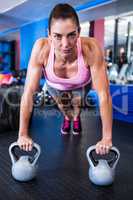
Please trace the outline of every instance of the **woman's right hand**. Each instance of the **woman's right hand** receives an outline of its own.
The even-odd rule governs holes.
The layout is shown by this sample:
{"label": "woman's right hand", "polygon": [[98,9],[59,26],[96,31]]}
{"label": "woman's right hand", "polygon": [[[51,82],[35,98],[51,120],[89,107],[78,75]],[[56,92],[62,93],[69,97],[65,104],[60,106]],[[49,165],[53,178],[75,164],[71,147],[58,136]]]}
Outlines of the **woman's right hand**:
{"label": "woman's right hand", "polygon": [[19,136],[17,142],[20,148],[21,149],[25,151],[31,151],[33,147],[33,142],[32,138],[31,138],[28,136]]}

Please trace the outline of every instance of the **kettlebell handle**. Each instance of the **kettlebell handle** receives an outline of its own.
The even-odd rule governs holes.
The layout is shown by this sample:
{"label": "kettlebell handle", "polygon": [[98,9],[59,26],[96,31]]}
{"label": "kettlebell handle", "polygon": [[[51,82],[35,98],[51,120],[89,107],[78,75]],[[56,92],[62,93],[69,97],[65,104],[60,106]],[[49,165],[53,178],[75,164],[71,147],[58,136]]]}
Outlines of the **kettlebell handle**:
{"label": "kettlebell handle", "polygon": [[11,158],[12,164],[16,163],[17,160],[13,154],[12,149],[16,146],[18,146],[17,142],[13,142],[9,147],[9,154]]}
{"label": "kettlebell handle", "polygon": [[[90,153],[94,150],[96,149],[96,145],[94,145],[90,146],[87,150],[86,155],[89,163],[91,167],[94,167],[94,165],[90,157]],[[116,166],[120,157],[120,153],[118,149],[114,146],[111,146],[113,147],[109,150],[115,152],[117,155],[116,161],[114,163],[112,167],[114,170]]]}
{"label": "kettlebell handle", "polygon": [[94,167],[94,165],[90,157],[90,153],[94,150],[96,149],[96,145],[94,145],[90,146],[87,150],[86,155],[89,163],[91,167]]}
{"label": "kettlebell handle", "polygon": [[[19,147],[18,143],[17,142],[13,142],[9,147],[9,154],[11,158],[12,164],[16,163],[17,160],[13,154],[12,150],[13,150],[14,147]],[[33,143],[33,147],[35,147],[37,151],[34,156],[34,161],[32,163],[33,167],[35,165],[40,155],[41,151],[40,145],[36,144],[38,143]]]}
{"label": "kettlebell handle", "polygon": [[115,161],[112,167],[114,170],[119,160],[120,156],[120,152],[114,145],[111,149],[111,151],[114,151],[115,152],[117,156]]}
{"label": "kettlebell handle", "polygon": [[33,167],[35,165],[40,155],[41,151],[40,145],[36,143],[35,144],[34,142],[33,147],[35,147],[37,151],[34,157],[34,161],[32,163]]}

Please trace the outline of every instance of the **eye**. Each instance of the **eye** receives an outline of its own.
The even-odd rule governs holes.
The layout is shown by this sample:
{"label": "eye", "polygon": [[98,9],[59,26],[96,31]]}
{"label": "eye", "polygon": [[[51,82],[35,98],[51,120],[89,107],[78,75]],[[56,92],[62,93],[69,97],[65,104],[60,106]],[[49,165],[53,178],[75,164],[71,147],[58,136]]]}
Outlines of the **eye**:
{"label": "eye", "polygon": [[61,40],[62,36],[61,38],[61,35],[54,35],[54,38],[58,39],[56,40]]}
{"label": "eye", "polygon": [[73,38],[76,37],[76,33],[72,33],[68,35],[69,38]]}

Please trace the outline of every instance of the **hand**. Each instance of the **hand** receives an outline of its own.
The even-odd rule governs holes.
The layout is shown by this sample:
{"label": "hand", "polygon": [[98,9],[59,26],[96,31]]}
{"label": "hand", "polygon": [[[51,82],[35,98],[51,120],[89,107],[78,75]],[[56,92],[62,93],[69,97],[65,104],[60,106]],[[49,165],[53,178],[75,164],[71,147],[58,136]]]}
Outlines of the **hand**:
{"label": "hand", "polygon": [[31,151],[33,147],[33,140],[28,136],[19,136],[18,140],[17,141],[18,144],[20,148],[21,149],[25,151]]}
{"label": "hand", "polygon": [[111,149],[112,145],[112,139],[103,138],[103,139],[99,141],[96,145],[96,153],[101,155],[108,154],[110,149]]}

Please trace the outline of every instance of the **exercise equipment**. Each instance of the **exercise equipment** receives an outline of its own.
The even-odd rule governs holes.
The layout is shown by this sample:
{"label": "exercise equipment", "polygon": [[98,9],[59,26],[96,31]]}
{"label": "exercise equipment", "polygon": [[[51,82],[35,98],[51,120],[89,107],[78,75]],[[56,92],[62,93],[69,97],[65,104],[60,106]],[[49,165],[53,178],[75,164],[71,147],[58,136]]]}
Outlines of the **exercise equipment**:
{"label": "exercise equipment", "polygon": [[92,183],[93,183],[97,185],[104,186],[112,184],[114,180],[115,176],[115,169],[117,164],[120,157],[120,153],[119,151],[116,147],[112,147],[110,151],[111,152],[113,152],[115,156],[110,160],[102,159],[95,159],[93,153],[95,151],[96,147],[94,144],[93,146],[89,147],[86,153],[87,158],[90,165],[89,172],[89,177]]}
{"label": "exercise equipment", "polygon": [[45,94],[43,90],[39,91],[41,92],[36,92],[33,97],[34,105],[34,107],[41,107],[45,105],[46,106],[54,106],[55,104],[55,102],[51,95],[47,92],[49,91],[46,91]]}
{"label": "exercise equipment", "polygon": [[91,89],[88,93],[86,97],[86,101],[85,99],[86,103],[87,106],[92,108],[97,107],[99,106],[99,102],[97,92],[95,90]]}
{"label": "exercise equipment", "polygon": [[115,83],[116,83],[116,81],[118,77],[118,65],[116,64],[112,64],[112,65],[109,70],[109,76],[108,74],[110,82]]}
{"label": "exercise equipment", "polygon": [[29,181],[36,177],[37,171],[37,162],[41,152],[41,149],[39,145],[35,143],[33,144],[33,148],[37,149],[36,150],[36,152],[34,156],[24,155],[23,155],[18,158],[15,154],[14,148],[18,146],[17,142],[13,142],[9,147],[9,154],[11,158],[12,164],[12,174],[13,178],[19,181],[24,182]]}
{"label": "exercise equipment", "polygon": [[44,91],[43,90],[40,92],[36,92],[33,96],[34,107],[39,107],[44,105]]}
{"label": "exercise equipment", "polygon": [[113,64],[110,68],[109,73],[108,71],[108,75],[110,82],[120,84],[124,84],[122,85],[129,84],[133,84],[133,52],[132,52],[129,58],[128,63],[123,64],[120,70],[120,72],[118,72],[118,66],[117,64]]}
{"label": "exercise equipment", "polygon": [[6,86],[8,87],[4,87],[0,88],[0,132],[3,132],[9,130],[18,130],[19,124],[19,120],[20,106],[20,102],[23,91],[23,86],[19,87],[19,86],[12,87]]}
{"label": "exercise equipment", "polygon": [[116,83],[121,84],[126,84],[127,82],[127,70],[129,66],[128,64],[123,64],[121,69],[118,75],[118,80],[117,78]]}
{"label": "exercise equipment", "polygon": [[127,77],[127,81],[129,84],[133,84],[133,63],[131,63],[128,68],[127,70],[127,74],[126,79]]}
{"label": "exercise equipment", "polygon": [[41,107],[45,105],[46,106],[54,106],[56,104],[54,100],[47,90],[43,91],[45,90],[41,90],[40,92],[36,92],[33,96],[34,107]]}

